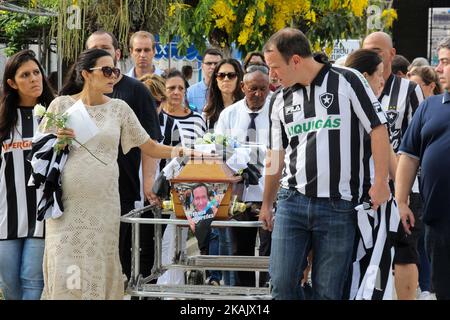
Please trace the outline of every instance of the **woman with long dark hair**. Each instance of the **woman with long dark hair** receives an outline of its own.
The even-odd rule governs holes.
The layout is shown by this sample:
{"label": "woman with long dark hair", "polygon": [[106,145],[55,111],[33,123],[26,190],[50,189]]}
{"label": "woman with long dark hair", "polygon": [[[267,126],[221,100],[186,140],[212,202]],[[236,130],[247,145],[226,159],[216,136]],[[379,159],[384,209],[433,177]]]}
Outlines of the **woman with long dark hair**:
{"label": "woman with long dark hair", "polygon": [[[50,112],[63,113],[77,102],[83,106],[99,130],[97,134],[85,143],[85,147],[103,161],[106,165],[97,160],[84,148],[71,148],[61,176],[62,186],[62,203],[65,211],[60,218],[46,220],[46,238],[44,260],[44,284],[43,299],[123,299],[124,289],[124,282],[119,256],[120,203],[118,185],[119,172],[117,163],[119,143],[125,155],[132,147],[138,147],[146,154],[155,158],[168,158],[192,154],[191,150],[166,146],[154,142],[142,127],[132,109],[122,100],[109,98],[106,94],[111,93],[116,79],[120,74],[120,70],[116,68],[112,57],[108,52],[100,49],[89,49],[80,54],[71,72],[70,81],[63,87],[62,94],[71,94],[56,98],[49,107]],[[56,129],[59,138],[74,138],[74,131],[70,129]],[[55,132],[54,128],[46,129],[45,118],[39,129],[45,132]]]}
{"label": "woman with long dark hair", "polygon": [[37,201],[39,196],[34,188],[27,186],[31,171],[31,164],[26,160],[31,149],[33,136],[37,129],[38,125],[33,114],[33,107],[39,103],[45,107],[49,106],[54,96],[45,78],[43,69],[32,50],[23,50],[10,57],[6,64],[2,86],[3,90],[0,100],[0,141],[2,146],[0,154],[0,291],[6,300],[31,299],[40,299],[43,286],[42,261],[44,249],[44,223],[36,221]]}
{"label": "woman with long dark hair", "polygon": [[208,91],[208,97],[206,106],[203,110],[208,129],[213,129],[215,124],[217,121],[222,110],[228,106],[244,98],[244,94],[242,91],[240,84],[243,78],[243,71],[240,63],[235,59],[224,59],[219,62],[216,67],[211,78]]}

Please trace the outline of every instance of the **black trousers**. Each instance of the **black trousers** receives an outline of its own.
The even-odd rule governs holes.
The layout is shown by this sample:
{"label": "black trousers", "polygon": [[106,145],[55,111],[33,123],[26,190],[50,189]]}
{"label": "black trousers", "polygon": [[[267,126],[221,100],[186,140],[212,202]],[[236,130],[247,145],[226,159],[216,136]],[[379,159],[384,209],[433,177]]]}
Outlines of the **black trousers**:
{"label": "black trousers", "polygon": [[437,300],[450,300],[450,279],[449,275],[450,271],[450,222],[448,221],[436,223],[432,226],[426,224],[425,233],[425,241],[426,251],[431,261],[431,276],[432,286],[436,294]]}
{"label": "black trousers", "polygon": [[[270,232],[261,228],[231,227],[232,252],[234,256],[255,256],[256,237],[259,232],[260,245],[259,250],[259,256],[270,256],[271,240],[271,232]],[[255,272],[237,271],[235,274],[235,286],[242,286],[255,287]],[[257,214],[252,207],[251,207],[241,214],[235,215],[234,219],[238,221],[257,221],[258,219]],[[266,286],[269,279],[269,274],[266,272],[260,272],[259,285],[260,287]],[[260,209],[260,203],[256,206]]]}

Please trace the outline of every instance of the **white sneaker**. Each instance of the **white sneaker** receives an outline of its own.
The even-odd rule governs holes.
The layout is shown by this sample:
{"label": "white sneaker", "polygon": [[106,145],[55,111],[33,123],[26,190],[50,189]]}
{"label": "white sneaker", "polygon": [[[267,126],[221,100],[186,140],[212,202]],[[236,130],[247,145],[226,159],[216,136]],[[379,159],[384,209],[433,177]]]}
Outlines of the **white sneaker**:
{"label": "white sneaker", "polygon": [[433,295],[428,291],[424,291],[420,293],[417,299],[418,300],[434,300]]}

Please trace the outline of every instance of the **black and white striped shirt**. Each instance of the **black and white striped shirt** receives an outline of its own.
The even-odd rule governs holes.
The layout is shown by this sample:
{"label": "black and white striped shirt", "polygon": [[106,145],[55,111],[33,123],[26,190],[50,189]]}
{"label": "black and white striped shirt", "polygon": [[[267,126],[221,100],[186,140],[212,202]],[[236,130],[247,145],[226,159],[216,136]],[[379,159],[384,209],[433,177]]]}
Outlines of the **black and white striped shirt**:
{"label": "black and white striped shirt", "polygon": [[402,137],[411,121],[413,113],[414,113],[418,106],[424,99],[422,91],[419,85],[406,79],[391,74],[391,75],[386,82],[384,89],[379,99],[383,109],[385,111],[387,120],[389,124],[390,141],[395,152],[397,152],[401,142]]}
{"label": "black and white striped shirt", "polygon": [[[388,122],[389,132],[391,145],[394,151],[397,152],[404,134],[411,120],[414,113],[418,106],[424,99],[422,91],[419,85],[406,79],[391,74],[385,85],[382,93],[379,98],[381,104]],[[370,139],[371,138],[366,136],[365,147],[365,160],[370,161],[370,165],[366,169],[364,184],[363,199],[367,199],[369,190],[373,182],[374,176],[374,172]],[[416,178],[413,188],[413,192],[418,192],[418,183]]]}
{"label": "black and white striped shirt", "polygon": [[[181,139],[178,133],[179,133],[178,125],[178,121],[175,120],[170,116],[163,112],[159,112],[159,120],[161,132],[163,135],[163,140],[161,144],[169,146],[176,146],[181,143]],[[158,173],[164,168],[167,163],[166,159],[160,159]]]}
{"label": "black and white striped shirt", "polygon": [[283,89],[273,95],[270,109],[271,119],[269,148],[273,150],[286,150],[283,175],[281,182],[281,187],[288,188],[296,188],[301,194],[311,197],[337,198],[352,201],[357,201],[362,193],[362,183],[364,174],[363,157],[363,138],[364,130],[369,133],[372,129],[386,122],[384,114],[377,100],[364,77],[358,72],[351,69],[332,66],[327,64],[321,70],[309,86],[305,87],[299,84]]}
{"label": "black and white striped shirt", "polygon": [[27,157],[31,151],[33,135],[37,129],[38,125],[36,120],[33,116],[33,108],[17,108],[18,116],[18,120],[13,132],[10,134],[9,138],[3,141],[0,158],[0,240],[12,240],[22,238],[43,238],[44,234],[44,222],[37,222],[37,203],[41,197],[41,193],[34,188],[27,186],[31,173],[31,163],[27,161]]}
{"label": "black and white striped shirt", "polygon": [[357,232],[358,242],[352,267],[352,282],[350,294],[350,299],[363,300],[392,300],[393,286],[392,266],[395,253],[393,240],[397,231],[400,221],[397,204],[393,198],[380,206],[377,211],[370,209],[370,205],[361,205],[357,207],[357,221],[358,227]]}
{"label": "black and white striped shirt", "polygon": [[178,121],[177,121],[171,116],[163,112],[162,111],[159,115],[159,121],[161,133],[163,134],[163,139],[161,143],[161,144],[169,146],[176,146],[181,143],[181,139],[179,136],[175,136],[174,133],[176,133],[178,129]]}
{"label": "black and white striped shirt", "polygon": [[178,130],[175,130],[172,134],[172,140],[176,140],[180,139],[183,146],[188,147],[193,147],[196,139],[203,136],[206,131],[206,125],[204,120],[201,115],[195,112],[191,112],[189,115],[180,117],[181,116],[176,116],[168,115],[176,121],[178,126]]}

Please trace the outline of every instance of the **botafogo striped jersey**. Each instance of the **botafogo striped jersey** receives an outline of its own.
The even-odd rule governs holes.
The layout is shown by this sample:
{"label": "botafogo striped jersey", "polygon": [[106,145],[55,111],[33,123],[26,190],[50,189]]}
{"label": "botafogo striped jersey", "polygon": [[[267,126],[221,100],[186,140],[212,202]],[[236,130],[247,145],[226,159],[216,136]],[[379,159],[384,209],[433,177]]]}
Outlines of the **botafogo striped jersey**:
{"label": "botafogo striped jersey", "polygon": [[36,238],[42,238],[44,235],[44,222],[37,222],[37,203],[41,197],[40,192],[33,187],[27,186],[31,173],[31,165],[27,158],[31,150],[33,137],[38,125],[36,120],[33,116],[33,108],[26,107],[17,109],[18,115],[18,121],[8,139],[3,140],[0,158],[0,240],[10,240],[29,237]]}
{"label": "botafogo striped jersey", "polygon": [[325,64],[311,84],[305,87],[299,84],[281,90],[273,95],[270,107],[270,135],[269,148],[273,150],[285,150],[284,168],[280,187],[295,188],[305,196],[342,199],[357,202],[361,196],[364,168],[367,164],[363,163],[363,143],[364,131],[370,133],[373,128],[386,123],[384,112],[365,79],[360,73],[352,69]]}
{"label": "botafogo striped jersey", "polygon": [[382,107],[385,112],[387,120],[389,124],[390,142],[395,152],[397,152],[401,142],[401,139],[412,119],[412,116],[418,106],[424,99],[424,97],[420,86],[413,82],[403,78],[391,74],[386,83],[379,99]]}
{"label": "botafogo striped jersey", "polygon": [[[163,140],[161,144],[169,146],[176,146],[181,144],[180,132],[178,128],[178,122],[170,116],[164,112],[160,112],[159,115],[160,128],[163,135]],[[159,167],[157,171],[158,173],[164,168],[167,163],[167,159],[161,159],[159,163]]]}
{"label": "botafogo striped jersey", "polygon": [[[392,74],[386,82],[382,93],[378,99],[385,113],[388,124],[391,145],[394,151],[397,152],[404,134],[411,120],[414,113],[418,106],[424,99],[420,86],[413,82]],[[367,199],[369,190],[374,178],[374,172],[371,147],[370,142],[370,137],[366,137],[365,146],[365,160],[370,161],[370,166],[366,168],[366,173],[363,190],[363,199]],[[413,186],[413,192],[419,192],[418,185],[418,180],[416,179]]]}
{"label": "botafogo striped jersey", "polygon": [[396,236],[396,234],[400,221],[397,204],[393,198],[379,206],[377,211],[372,210],[368,203],[357,206],[357,246],[356,255],[353,262],[352,275],[352,281],[350,293],[350,299],[363,300],[392,300],[393,287],[394,283],[392,273],[393,260],[395,253],[393,240]]}

